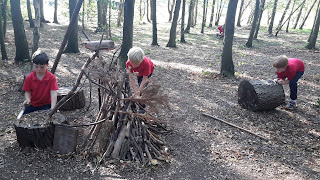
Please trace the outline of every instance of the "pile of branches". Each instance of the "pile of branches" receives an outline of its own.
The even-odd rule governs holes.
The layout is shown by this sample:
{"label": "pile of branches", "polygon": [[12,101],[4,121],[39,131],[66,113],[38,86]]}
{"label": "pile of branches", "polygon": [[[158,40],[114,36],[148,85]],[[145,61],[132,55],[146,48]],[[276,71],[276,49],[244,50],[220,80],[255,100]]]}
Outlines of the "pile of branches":
{"label": "pile of branches", "polygon": [[[131,91],[128,74],[123,70],[112,65],[107,65],[100,56],[97,61],[96,65],[89,66],[88,61],[82,69],[81,73],[89,80],[91,84],[98,86],[98,93],[99,105],[98,114],[95,119],[88,134],[85,138],[82,147],[82,151],[87,155],[98,152],[102,155],[99,164],[104,160],[117,159],[128,161],[138,162],[144,165],[157,164],[161,161],[167,160],[167,148],[164,141],[160,139],[160,134],[167,132],[166,124],[158,119],[156,115],[160,109],[169,109],[168,98],[160,89],[160,85],[150,82],[142,93],[142,97],[135,97]],[[139,113],[138,108],[143,109],[142,103],[146,105],[144,109],[145,113]],[[99,56],[97,54],[89,58],[90,61]],[[81,79],[79,75],[77,82]]]}

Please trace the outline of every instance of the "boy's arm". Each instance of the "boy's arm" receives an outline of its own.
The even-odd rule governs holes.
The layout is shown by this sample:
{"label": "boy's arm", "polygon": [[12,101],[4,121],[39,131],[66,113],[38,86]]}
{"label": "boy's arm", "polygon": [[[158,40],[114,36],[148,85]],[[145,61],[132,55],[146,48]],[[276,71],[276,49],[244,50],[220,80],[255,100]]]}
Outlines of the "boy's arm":
{"label": "boy's arm", "polygon": [[28,106],[29,104],[30,106],[31,100],[31,92],[29,91],[25,91],[25,102],[24,100],[23,104]]}
{"label": "boy's arm", "polygon": [[52,90],[50,91],[51,103],[51,108],[52,110],[55,106],[57,102],[57,90]]}
{"label": "boy's arm", "polygon": [[137,89],[134,77],[133,73],[130,72],[131,67],[129,67],[129,70],[127,67],[127,73],[129,74],[130,84],[134,92],[135,95],[137,93]]}
{"label": "boy's arm", "polygon": [[147,82],[148,78],[148,76],[143,76],[143,78],[138,91],[139,93],[138,95],[140,96],[140,92],[143,90]]}
{"label": "boy's arm", "polygon": [[290,80],[288,80],[278,79],[277,82],[278,83],[282,85],[289,84]]}

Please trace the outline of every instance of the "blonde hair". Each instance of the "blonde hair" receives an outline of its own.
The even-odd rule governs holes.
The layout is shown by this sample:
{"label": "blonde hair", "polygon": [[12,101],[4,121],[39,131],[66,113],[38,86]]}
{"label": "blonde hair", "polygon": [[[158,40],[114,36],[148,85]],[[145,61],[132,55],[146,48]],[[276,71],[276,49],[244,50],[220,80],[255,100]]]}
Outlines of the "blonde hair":
{"label": "blonde hair", "polygon": [[287,66],[288,64],[288,57],[285,55],[280,55],[282,56],[278,56],[273,59],[275,59],[273,65],[273,67],[278,68],[283,68]]}
{"label": "blonde hair", "polygon": [[135,63],[141,63],[143,60],[145,55],[143,50],[139,47],[132,47],[129,51],[127,55],[130,61],[134,62]]}

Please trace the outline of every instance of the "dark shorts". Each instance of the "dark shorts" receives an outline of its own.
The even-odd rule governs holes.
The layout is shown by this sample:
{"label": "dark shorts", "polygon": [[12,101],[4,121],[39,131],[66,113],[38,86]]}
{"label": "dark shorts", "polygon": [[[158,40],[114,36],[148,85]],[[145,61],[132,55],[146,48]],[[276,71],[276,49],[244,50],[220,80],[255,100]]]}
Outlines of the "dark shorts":
{"label": "dark shorts", "polygon": [[42,110],[47,110],[51,108],[51,104],[46,104],[48,105],[44,105],[39,107],[35,107],[31,105],[26,107],[23,114],[31,113],[32,112]]}

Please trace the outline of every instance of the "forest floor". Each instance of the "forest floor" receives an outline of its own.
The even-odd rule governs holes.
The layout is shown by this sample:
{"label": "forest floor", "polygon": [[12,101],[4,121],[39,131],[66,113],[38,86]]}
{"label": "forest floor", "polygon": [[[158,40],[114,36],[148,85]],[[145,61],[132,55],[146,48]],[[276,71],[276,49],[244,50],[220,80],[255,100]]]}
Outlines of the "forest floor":
{"label": "forest floor", "polygon": [[[12,25],[8,26],[6,46],[10,61],[0,61],[0,109],[1,113],[0,124],[0,179],[238,179],[320,179],[320,109],[315,106],[316,102],[320,97],[320,51],[311,51],[303,48],[309,34],[304,32],[279,33],[278,37],[269,36],[262,27],[258,40],[254,40],[254,48],[244,48],[250,29],[237,27],[235,31],[233,60],[237,77],[229,79],[219,76],[220,64],[223,41],[215,37],[216,28],[206,28],[204,34],[200,34],[200,29],[191,29],[191,33],[186,35],[186,44],[177,42],[177,48],[169,48],[165,47],[168,40],[170,27],[169,23],[158,24],[158,41],[160,46],[151,46],[152,38],[152,24],[135,24],[134,30],[133,45],[138,46],[145,50],[146,54],[156,65],[152,80],[162,85],[162,91],[168,94],[171,102],[171,110],[164,110],[157,115],[172,131],[161,136],[169,148],[169,162],[165,162],[155,166],[141,167],[126,163],[104,163],[94,172],[96,158],[84,158],[78,150],[76,153],[65,155],[58,154],[49,149],[27,149],[21,150],[16,140],[16,135],[13,124],[21,108],[25,97],[20,90],[24,73],[28,72],[29,64],[17,64],[13,61],[15,52]],[[272,111],[252,112],[242,108],[238,103],[237,91],[239,83],[244,79],[272,79],[275,75],[272,65],[272,58],[283,54],[303,60],[306,66],[305,73],[299,82],[298,97],[298,108],[292,111],[287,111],[281,106]],[[82,66],[91,52],[80,44],[80,53],[63,55],[55,73],[59,86],[72,86]],[[39,47],[49,54],[51,67],[60,47],[67,26],[48,23],[41,30],[41,37]],[[87,112],[86,108],[71,112],[60,112],[67,116],[69,121],[80,124],[92,122],[97,112],[97,106],[92,105]],[[204,112],[247,129],[268,139],[268,141],[205,116]],[[112,30],[116,48],[121,46],[121,28]],[[92,40],[99,40],[102,34],[94,34],[94,27],[86,30]],[[32,31],[26,23],[26,31],[30,49],[32,42]],[[114,51],[102,52],[104,60],[110,60]],[[93,91],[93,104],[97,104],[96,91]],[[85,85],[87,102],[89,94],[87,81]],[[289,90],[288,86],[284,86],[287,102]],[[80,41],[85,41],[84,35],[80,34]]]}

